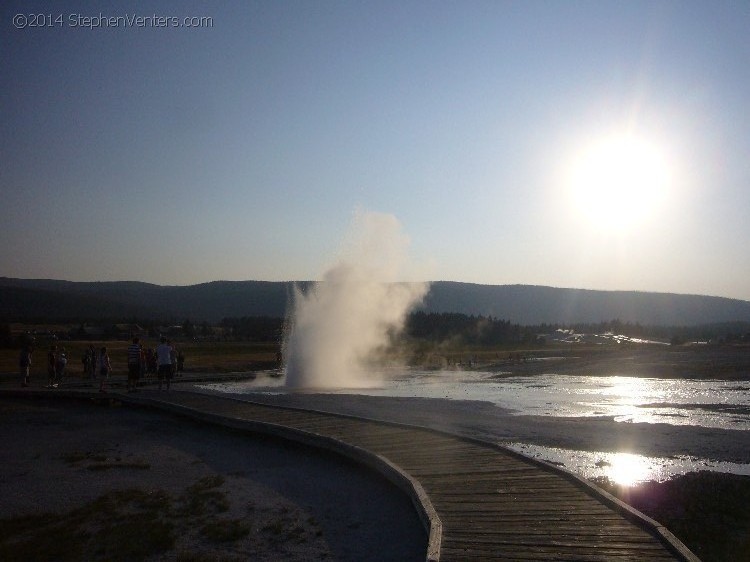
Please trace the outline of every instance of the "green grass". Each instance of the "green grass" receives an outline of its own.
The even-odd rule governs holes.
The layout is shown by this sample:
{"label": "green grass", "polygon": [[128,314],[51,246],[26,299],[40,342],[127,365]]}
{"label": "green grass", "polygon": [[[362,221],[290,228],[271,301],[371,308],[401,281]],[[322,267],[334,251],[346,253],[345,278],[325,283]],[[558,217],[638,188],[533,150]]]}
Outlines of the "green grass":
{"label": "green grass", "polygon": [[[173,344],[185,354],[185,370],[196,372],[241,372],[275,367],[277,343],[237,342],[198,342],[176,339]],[[121,340],[109,340],[107,341],[63,341],[57,342],[58,349],[65,347],[68,358],[66,377],[71,380],[83,378],[81,357],[91,343],[98,350],[103,346],[107,347],[113,369],[113,374],[117,376],[127,375],[127,347],[132,342]],[[47,381],[46,355],[51,342],[40,340],[36,342],[32,359],[31,374],[31,381]],[[0,373],[18,374],[18,347],[0,349]],[[154,338],[147,338],[141,342],[146,347],[156,348],[158,341]]]}
{"label": "green grass", "polygon": [[[295,519],[289,515],[288,509],[282,508],[278,517],[267,523],[260,530],[270,536],[271,539],[278,542],[295,543],[300,544],[306,542],[305,529],[295,523]],[[320,536],[323,534],[319,531],[315,536]]]}
{"label": "green grass", "polygon": [[242,539],[249,535],[251,528],[247,521],[243,519],[216,519],[205,524],[201,529],[202,535],[213,542],[231,542]]}
{"label": "green grass", "polygon": [[180,550],[175,555],[174,559],[180,562],[246,562],[248,558],[229,554],[217,553],[213,551],[209,552],[190,550]]}
{"label": "green grass", "polygon": [[[28,516],[0,519],[0,561],[51,560],[59,561],[98,560],[117,561],[136,560],[161,556],[175,549],[177,538],[187,533],[198,533],[206,540],[213,543],[226,544],[246,538],[251,531],[251,522],[245,519],[218,518],[231,507],[226,494],[220,489],[224,482],[224,476],[216,475],[200,479],[176,497],[161,490],[126,489],[110,492],[80,507],[65,513],[46,513]],[[68,456],[72,463],[90,459],[88,454],[76,453]],[[193,560],[217,560],[216,556],[208,555]]]}
{"label": "green grass", "polygon": [[115,521],[100,528],[93,536],[91,542],[96,546],[93,552],[96,559],[118,561],[139,560],[146,557],[168,552],[174,548],[176,537],[173,523],[156,518],[143,517],[141,512],[120,517]]}
{"label": "green grass", "polygon": [[202,477],[201,479],[187,489],[188,493],[197,494],[222,486],[226,479],[220,474]]}
{"label": "green grass", "polygon": [[86,467],[89,471],[101,471],[113,469],[128,469],[149,470],[151,467],[150,463],[142,462],[113,462],[109,463],[103,462],[105,463],[92,464]]}
{"label": "green grass", "polygon": [[139,559],[165,552],[173,548],[175,539],[172,525],[165,517],[168,513],[171,502],[164,492],[150,493],[138,490],[125,490],[106,494],[82,507],[63,514],[46,513],[38,515],[0,520],[0,560],[48,560],[71,561],[87,559],[120,561]]}
{"label": "green grass", "polygon": [[84,559],[84,549],[89,537],[80,528],[80,522],[73,519],[59,518],[49,514],[25,518],[23,522],[4,520],[0,521],[0,560],[10,561],[43,560],[74,561]]}
{"label": "green grass", "polygon": [[222,513],[228,511],[230,504],[225,494],[217,489],[224,484],[224,477],[220,475],[206,476],[188,488],[182,499],[182,507],[179,513],[184,516],[195,517],[201,517],[211,513]]}
{"label": "green grass", "polygon": [[74,452],[69,453],[62,456],[62,459],[69,464],[75,464],[86,461],[99,462],[106,462],[108,457],[106,455],[89,452],[74,451]]}
{"label": "green grass", "polygon": [[70,465],[89,463],[85,468],[91,471],[102,471],[112,469],[132,469],[147,470],[151,468],[150,463],[139,461],[123,462],[119,457],[112,460],[106,455],[101,453],[75,451],[64,455],[61,458]]}

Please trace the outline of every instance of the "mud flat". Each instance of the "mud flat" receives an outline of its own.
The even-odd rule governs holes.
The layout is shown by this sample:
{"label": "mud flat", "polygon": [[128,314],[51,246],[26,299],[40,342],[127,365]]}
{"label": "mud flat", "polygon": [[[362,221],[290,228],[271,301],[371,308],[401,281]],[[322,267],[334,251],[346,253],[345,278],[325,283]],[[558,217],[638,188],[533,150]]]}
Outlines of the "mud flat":
{"label": "mud flat", "polygon": [[498,360],[479,363],[476,368],[498,371],[506,376],[517,376],[550,373],[595,376],[619,375],[664,378],[688,378],[734,380],[750,380],[750,345],[724,346],[702,345],[673,346],[632,344],[614,347],[610,346],[600,348],[568,346],[537,350],[525,353],[521,361]]}

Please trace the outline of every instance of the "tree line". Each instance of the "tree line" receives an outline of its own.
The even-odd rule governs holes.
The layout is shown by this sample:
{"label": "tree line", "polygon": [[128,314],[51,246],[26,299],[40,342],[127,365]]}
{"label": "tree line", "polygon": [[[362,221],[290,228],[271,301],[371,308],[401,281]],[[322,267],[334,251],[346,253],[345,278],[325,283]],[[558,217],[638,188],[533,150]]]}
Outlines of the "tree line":
{"label": "tree line", "polygon": [[[750,343],[750,322],[743,321],[695,326],[648,326],[637,323],[623,322],[617,319],[591,324],[543,324],[526,326],[490,316],[477,316],[458,313],[432,313],[417,311],[408,315],[401,337],[435,343],[452,342],[458,345],[485,346],[528,344],[544,344],[550,339],[562,338],[561,329],[569,334],[600,334],[611,333],[629,337],[669,342],[675,345],[692,341],[703,341],[717,343]],[[218,324],[211,325],[206,321],[195,323],[186,318],[182,323],[168,322],[161,323],[153,320],[140,321],[136,318],[127,318],[124,322],[140,325],[150,334],[158,335],[159,326],[179,326],[185,338],[217,338],[236,341],[281,342],[287,324],[284,318],[265,316],[224,317]],[[12,332],[10,323],[0,321],[0,346],[19,346],[18,335]],[[77,322],[65,336],[74,339],[85,339],[85,322]]]}
{"label": "tree line", "polygon": [[[402,337],[436,343],[450,341],[465,345],[487,346],[519,344],[545,344],[545,337],[555,337],[559,330],[581,334],[600,334],[611,333],[632,338],[649,339],[679,344],[691,341],[711,341],[717,343],[750,343],[750,322],[738,322],[681,327],[677,326],[647,326],[637,323],[623,322],[618,319],[590,324],[544,324],[525,326],[502,319],[487,316],[456,313],[430,313],[416,310],[407,316]],[[220,324],[228,338],[256,341],[281,341],[286,327],[285,318],[261,317],[224,318]]]}

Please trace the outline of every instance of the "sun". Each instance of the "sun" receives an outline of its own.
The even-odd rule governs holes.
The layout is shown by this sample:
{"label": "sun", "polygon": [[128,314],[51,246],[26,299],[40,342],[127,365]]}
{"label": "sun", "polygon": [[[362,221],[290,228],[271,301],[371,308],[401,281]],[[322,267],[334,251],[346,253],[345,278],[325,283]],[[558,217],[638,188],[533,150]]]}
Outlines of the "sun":
{"label": "sun", "polygon": [[670,181],[670,169],[662,152],[654,143],[631,134],[625,134],[603,138],[584,147],[573,159],[568,181],[574,207],[589,221],[604,228],[622,229],[638,224],[656,211],[666,195]]}

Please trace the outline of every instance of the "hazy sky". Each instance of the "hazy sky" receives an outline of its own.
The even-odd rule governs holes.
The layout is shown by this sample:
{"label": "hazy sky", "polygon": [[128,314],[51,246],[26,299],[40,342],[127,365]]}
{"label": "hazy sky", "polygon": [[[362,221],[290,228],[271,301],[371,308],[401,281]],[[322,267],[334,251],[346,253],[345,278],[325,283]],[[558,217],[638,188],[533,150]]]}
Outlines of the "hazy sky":
{"label": "hazy sky", "polygon": [[0,276],[78,280],[138,280],[174,286],[216,280],[319,280],[339,248],[357,209],[395,215],[411,241],[410,254],[418,267],[407,275],[421,279],[705,294],[750,299],[750,2],[624,2],[320,1],[251,2],[74,3],[2,3],[0,174],[2,234]]}

